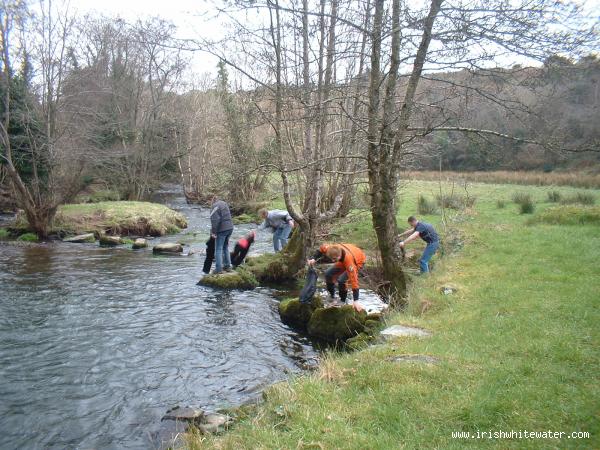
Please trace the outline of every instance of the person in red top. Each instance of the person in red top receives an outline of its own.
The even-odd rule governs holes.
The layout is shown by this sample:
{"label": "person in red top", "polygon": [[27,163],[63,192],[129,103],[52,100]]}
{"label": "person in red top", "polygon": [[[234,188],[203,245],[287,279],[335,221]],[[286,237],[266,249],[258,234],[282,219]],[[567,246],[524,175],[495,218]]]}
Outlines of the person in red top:
{"label": "person in red top", "polygon": [[359,287],[358,272],[364,265],[366,261],[366,255],[362,250],[353,244],[343,243],[337,244],[323,244],[308,263],[311,266],[327,257],[331,261],[336,264],[325,272],[325,276],[327,289],[332,299],[335,297],[335,284],[337,280],[340,299],[342,302],[346,302],[348,292],[347,285],[349,283],[352,289],[354,303],[355,309],[360,309],[360,305],[357,303],[359,298]]}
{"label": "person in red top", "polygon": [[233,266],[236,267],[243,263],[249,250],[251,245],[254,243],[256,235],[255,231],[250,231],[246,236],[238,240],[231,255],[231,261]]}

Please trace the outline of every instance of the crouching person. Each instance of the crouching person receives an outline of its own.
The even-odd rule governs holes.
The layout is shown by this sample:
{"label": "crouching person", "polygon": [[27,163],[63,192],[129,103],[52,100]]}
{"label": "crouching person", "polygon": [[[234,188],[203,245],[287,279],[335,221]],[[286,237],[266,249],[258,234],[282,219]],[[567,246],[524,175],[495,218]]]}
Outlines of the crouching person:
{"label": "crouching person", "polygon": [[410,228],[398,236],[400,237],[409,236],[400,243],[400,247],[404,248],[406,244],[420,237],[427,244],[419,261],[421,273],[427,273],[430,271],[429,266],[429,262],[438,249],[439,247],[439,236],[432,225],[418,220],[415,216],[409,216],[408,221]]}
{"label": "crouching person", "polygon": [[364,265],[366,261],[366,255],[361,249],[354,245],[345,243],[341,244],[323,244],[315,254],[313,258],[307,261],[310,266],[327,259],[336,264],[325,272],[326,286],[332,300],[335,300],[335,286],[337,281],[340,300],[345,303],[349,292],[347,286],[349,282],[352,289],[353,301],[353,305],[356,310],[362,310],[362,306],[358,303],[359,297],[359,271]]}

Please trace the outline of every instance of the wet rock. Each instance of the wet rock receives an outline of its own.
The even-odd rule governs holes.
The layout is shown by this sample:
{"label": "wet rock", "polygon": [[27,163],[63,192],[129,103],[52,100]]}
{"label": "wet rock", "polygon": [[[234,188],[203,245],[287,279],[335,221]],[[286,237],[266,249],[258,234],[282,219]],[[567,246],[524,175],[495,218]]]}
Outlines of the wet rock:
{"label": "wet rock", "polygon": [[139,249],[146,248],[148,245],[147,240],[143,238],[136,238],[132,245],[133,250],[134,249]]}
{"label": "wet rock", "polygon": [[119,236],[100,235],[99,240],[99,244],[102,246],[115,246],[120,245],[124,243],[121,237]]}
{"label": "wet rock", "polygon": [[316,309],[311,316],[307,326],[308,334],[314,337],[332,342],[345,340],[354,336],[364,331],[364,326],[367,314],[364,311],[359,313],[350,305],[345,305],[340,307],[320,308]]}
{"label": "wet rock", "polygon": [[417,354],[413,355],[402,355],[394,357],[389,358],[388,360],[393,362],[404,363],[416,363],[437,364],[439,361],[439,359],[435,357],[427,355],[422,355]]}
{"label": "wet rock", "polygon": [[177,254],[183,252],[183,246],[178,243],[161,243],[153,246],[153,253],[158,254]]}
{"label": "wet rock", "polygon": [[168,413],[163,416],[162,420],[172,420],[185,421],[189,422],[198,421],[204,417],[204,412],[198,409],[189,407],[176,407],[166,412]]}
{"label": "wet rock", "polygon": [[87,233],[85,234],[79,235],[63,239],[63,242],[76,243],[94,243],[96,240],[95,235],[92,233]]}
{"label": "wet rock", "polygon": [[200,423],[197,426],[203,433],[208,434],[213,434],[221,432],[225,430],[233,422],[230,416],[218,413],[211,413],[203,416]]}
{"label": "wet rock", "polygon": [[208,274],[202,277],[198,283],[198,284],[211,287],[223,289],[237,289],[248,290],[253,289],[258,286],[258,282],[252,273],[241,267],[238,267],[235,271],[229,272],[225,272],[218,274]]}
{"label": "wet rock", "polygon": [[431,333],[423,329],[419,328],[400,325],[394,325],[385,329],[380,333],[383,337],[387,338],[402,337],[427,337],[431,335]]}
{"label": "wet rock", "polygon": [[318,308],[323,308],[323,302],[319,296],[314,296],[311,302],[306,304],[301,303],[298,299],[287,299],[280,302],[279,307],[279,312],[282,322],[292,327],[305,330],[314,311]]}

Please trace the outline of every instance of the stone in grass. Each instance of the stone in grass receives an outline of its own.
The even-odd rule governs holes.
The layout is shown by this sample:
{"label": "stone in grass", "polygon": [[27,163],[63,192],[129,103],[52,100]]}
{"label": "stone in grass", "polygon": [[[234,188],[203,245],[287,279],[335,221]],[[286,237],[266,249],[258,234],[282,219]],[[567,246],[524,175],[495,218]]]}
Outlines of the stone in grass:
{"label": "stone in grass", "polygon": [[63,239],[63,242],[76,243],[94,243],[96,240],[95,235],[92,233],[87,233],[85,234],[79,235]]}
{"label": "stone in grass", "polygon": [[318,308],[323,308],[323,302],[319,296],[315,295],[310,303],[301,303],[299,299],[288,299],[284,300],[279,303],[279,312],[282,322],[292,327],[305,330],[314,311]]}
{"label": "stone in grass", "polygon": [[102,246],[115,246],[123,244],[123,239],[119,236],[100,235],[99,240],[99,244]]}
{"label": "stone in grass", "polygon": [[224,289],[232,289],[251,290],[258,286],[258,282],[253,274],[243,268],[239,267],[235,271],[229,272],[224,272],[217,274],[208,274],[202,277],[198,283],[198,284],[210,287]]}
{"label": "stone in grass", "polygon": [[132,249],[139,249],[146,248],[148,244],[147,245],[147,240],[143,238],[136,238],[132,245]]}
{"label": "stone in grass", "polygon": [[440,288],[440,292],[444,295],[451,295],[456,292],[458,291],[458,287],[456,285],[452,284],[446,284]]}
{"label": "stone in grass", "polygon": [[381,331],[381,335],[386,338],[403,337],[427,337],[431,335],[431,333],[427,331],[420,328],[404,326],[402,325],[393,325]]}
{"label": "stone in grass", "polygon": [[153,246],[153,253],[158,254],[177,254],[183,252],[183,246],[178,243],[161,243]]}
{"label": "stone in grass", "polygon": [[414,355],[409,354],[405,355],[401,355],[389,358],[388,359],[389,361],[401,363],[416,363],[437,364],[439,361],[439,359],[435,357],[427,355],[413,354]]}
{"label": "stone in grass", "polygon": [[359,313],[350,305],[345,305],[340,307],[320,308],[316,309],[311,316],[307,326],[307,331],[310,336],[332,342],[343,341],[356,335],[364,331],[364,326],[367,314],[363,311]]}
{"label": "stone in grass", "polygon": [[219,433],[225,430],[232,422],[232,418],[228,415],[217,413],[210,413],[204,415],[201,420],[197,427],[205,434],[212,434]]}

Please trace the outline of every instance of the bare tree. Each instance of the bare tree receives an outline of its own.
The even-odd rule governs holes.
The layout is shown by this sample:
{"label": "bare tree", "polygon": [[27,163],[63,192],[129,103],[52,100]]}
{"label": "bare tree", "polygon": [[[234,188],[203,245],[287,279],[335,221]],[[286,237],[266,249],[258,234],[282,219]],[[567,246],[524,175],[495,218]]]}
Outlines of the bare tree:
{"label": "bare tree", "polygon": [[[66,103],[63,97],[63,84],[70,68],[68,50],[70,33],[73,28],[73,18],[66,9],[61,13],[49,2],[42,2],[37,16],[33,15],[22,2],[3,0],[0,10],[1,57],[2,67],[3,116],[0,128],[1,157],[14,189],[18,205],[24,210],[30,228],[41,238],[47,237],[50,225],[60,204],[73,197],[80,187],[79,176],[82,166],[77,150],[80,138],[68,125],[68,120],[64,120],[68,113],[64,108]],[[12,58],[19,57],[27,64],[30,56],[38,66],[39,82],[37,92],[38,104],[30,92],[21,92],[24,97],[19,114],[15,115],[16,109],[15,75]],[[23,132],[22,138],[26,139],[27,158],[31,167],[31,175],[26,178],[15,159],[14,138],[10,131],[13,120],[19,122]],[[70,161],[69,170],[64,169],[63,160]],[[32,41],[31,52],[25,50]]]}

